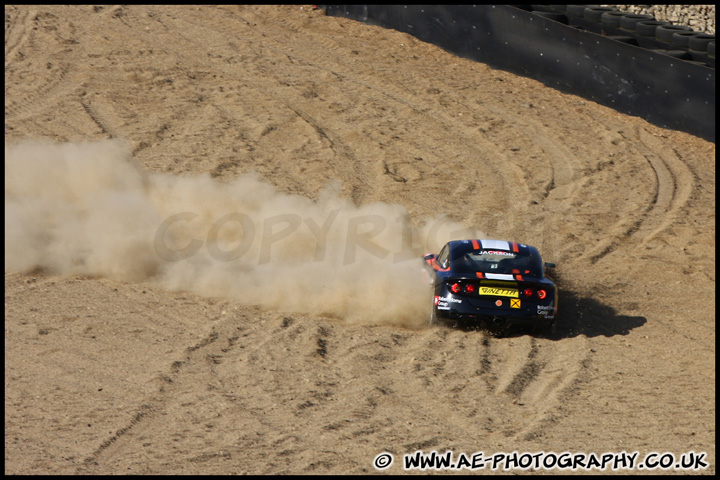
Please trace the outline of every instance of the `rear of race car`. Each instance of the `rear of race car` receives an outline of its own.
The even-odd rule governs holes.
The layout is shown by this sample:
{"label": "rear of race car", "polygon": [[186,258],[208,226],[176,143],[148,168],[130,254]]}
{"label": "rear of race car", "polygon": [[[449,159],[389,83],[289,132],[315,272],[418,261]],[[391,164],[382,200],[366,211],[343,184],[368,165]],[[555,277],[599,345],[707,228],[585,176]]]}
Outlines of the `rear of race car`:
{"label": "rear of race car", "polygon": [[545,278],[532,281],[526,281],[454,277],[435,285],[434,308],[439,319],[453,320],[466,325],[475,325],[480,327],[505,329],[513,327],[536,329],[543,329],[552,326],[557,310],[557,292],[554,284]]}
{"label": "rear of race car", "polygon": [[540,329],[545,330],[553,326],[557,312],[557,288],[554,282],[543,274],[545,269],[553,264],[542,264],[540,255],[535,247],[511,242],[491,240],[462,240],[448,243],[437,257],[430,255],[425,257],[428,266],[434,274],[434,295],[431,322],[445,320],[472,326],[503,330],[515,327],[535,330]]}

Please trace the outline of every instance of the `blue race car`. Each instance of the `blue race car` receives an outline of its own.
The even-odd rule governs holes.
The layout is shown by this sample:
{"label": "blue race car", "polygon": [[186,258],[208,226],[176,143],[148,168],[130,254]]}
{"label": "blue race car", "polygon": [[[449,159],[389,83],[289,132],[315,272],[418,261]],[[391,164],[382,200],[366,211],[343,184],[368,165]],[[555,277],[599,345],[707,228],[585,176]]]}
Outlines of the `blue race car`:
{"label": "blue race car", "polygon": [[513,327],[549,332],[554,329],[558,305],[558,291],[555,282],[546,276],[547,269],[556,267],[551,263],[543,263],[538,250],[534,247],[509,241],[489,240],[458,240],[447,243],[438,255],[428,254],[423,256],[433,289],[433,301],[430,325],[441,323],[484,328],[493,331],[505,331]]}

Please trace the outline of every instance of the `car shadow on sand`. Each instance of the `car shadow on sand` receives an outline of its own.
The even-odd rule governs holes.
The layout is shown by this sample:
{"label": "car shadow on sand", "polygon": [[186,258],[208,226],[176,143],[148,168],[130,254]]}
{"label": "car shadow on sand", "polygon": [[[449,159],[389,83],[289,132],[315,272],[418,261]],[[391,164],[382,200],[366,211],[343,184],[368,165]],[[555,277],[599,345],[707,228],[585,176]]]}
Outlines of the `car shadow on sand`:
{"label": "car shadow on sand", "polygon": [[601,336],[610,337],[618,335],[627,335],[630,331],[643,325],[648,321],[645,317],[621,315],[611,306],[592,298],[582,296],[574,292],[559,288],[559,304],[555,327],[552,331],[531,331],[519,329],[496,331],[471,326],[457,325],[453,327],[468,331],[482,330],[493,336],[505,338],[523,336],[527,335],[552,340],[560,340],[579,336],[594,337]]}
{"label": "car shadow on sand", "polygon": [[648,321],[644,316],[631,316],[619,314],[616,309],[595,299],[580,295],[572,291],[560,289],[559,313],[556,322],[556,330],[552,338],[557,339],[576,337],[581,335],[589,337],[603,336],[608,337],[619,335],[628,335],[630,331],[643,325]]}

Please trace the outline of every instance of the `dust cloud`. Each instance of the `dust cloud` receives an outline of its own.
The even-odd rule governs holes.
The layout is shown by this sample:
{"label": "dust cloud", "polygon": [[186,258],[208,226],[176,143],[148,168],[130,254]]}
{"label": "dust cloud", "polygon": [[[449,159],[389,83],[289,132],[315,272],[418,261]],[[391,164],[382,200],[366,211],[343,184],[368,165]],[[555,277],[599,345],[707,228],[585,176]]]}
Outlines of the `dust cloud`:
{"label": "dust cloud", "polygon": [[5,143],[5,272],[27,272],[39,269],[55,274],[96,276],[130,282],[149,282],[170,290],[189,291],[203,296],[222,297],[272,309],[333,316],[353,323],[390,324],[416,328],[426,323],[430,297],[420,258],[423,253],[437,250],[447,240],[476,234],[442,216],[413,223],[404,206],[379,203],[357,206],[339,195],[339,185],[329,184],[316,200],[281,192],[252,174],[241,175],[229,183],[221,183],[205,175],[188,177],[144,171],[133,159],[128,144],[118,139],[97,142],[57,144],[37,141]]}

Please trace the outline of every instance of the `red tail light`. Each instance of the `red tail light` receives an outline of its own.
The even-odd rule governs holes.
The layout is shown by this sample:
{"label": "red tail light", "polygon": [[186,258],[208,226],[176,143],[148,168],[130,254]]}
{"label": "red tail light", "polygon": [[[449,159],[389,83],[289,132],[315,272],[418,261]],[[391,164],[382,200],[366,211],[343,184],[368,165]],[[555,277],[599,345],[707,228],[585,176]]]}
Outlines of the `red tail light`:
{"label": "red tail light", "polygon": [[523,292],[526,297],[531,297],[533,293],[533,290],[530,288],[525,288]]}
{"label": "red tail light", "polygon": [[465,287],[465,292],[470,293],[474,293],[476,290],[476,288],[474,284],[467,284]]}
{"label": "red tail light", "polygon": [[459,293],[461,289],[461,288],[459,283],[453,283],[450,288],[453,293]]}
{"label": "red tail light", "polygon": [[546,298],[547,294],[546,290],[540,289],[537,293],[538,298],[541,299],[541,300]]}

